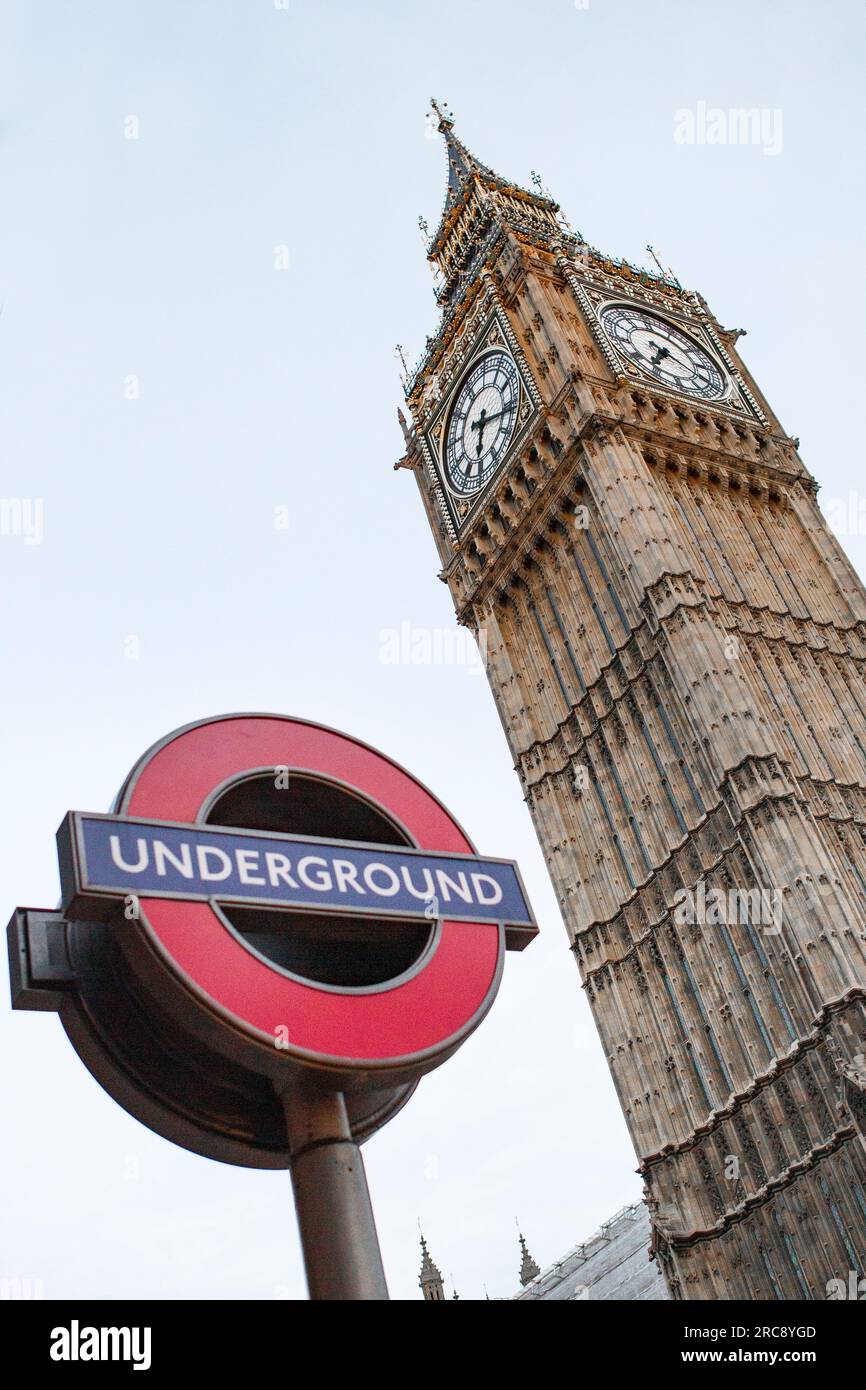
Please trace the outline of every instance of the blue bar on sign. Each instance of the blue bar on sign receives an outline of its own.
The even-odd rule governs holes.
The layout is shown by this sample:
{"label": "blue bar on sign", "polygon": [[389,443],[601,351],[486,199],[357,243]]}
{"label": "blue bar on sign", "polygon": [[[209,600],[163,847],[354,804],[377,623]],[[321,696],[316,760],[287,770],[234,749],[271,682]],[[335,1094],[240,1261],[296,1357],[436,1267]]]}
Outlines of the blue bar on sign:
{"label": "blue bar on sign", "polygon": [[73,812],[67,820],[72,832],[71,881],[64,881],[64,905],[90,897],[161,896],[335,912],[500,922],[535,929],[534,918],[514,862],[348,842],[305,838],[198,825],[182,825]]}

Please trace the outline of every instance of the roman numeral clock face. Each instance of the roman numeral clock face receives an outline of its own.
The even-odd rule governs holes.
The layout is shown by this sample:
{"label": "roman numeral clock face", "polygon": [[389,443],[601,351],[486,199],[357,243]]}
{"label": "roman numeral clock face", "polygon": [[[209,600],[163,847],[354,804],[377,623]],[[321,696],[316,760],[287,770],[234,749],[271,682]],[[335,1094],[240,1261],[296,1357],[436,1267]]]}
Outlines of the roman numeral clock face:
{"label": "roman numeral clock face", "polygon": [[476,494],[484,487],[502,463],[514,433],[519,401],[519,378],[516,365],[507,353],[496,350],[485,354],[473,365],[459,389],[447,424],[444,448],[444,460],[446,479],[451,491],[465,497]]}
{"label": "roman numeral clock face", "polygon": [[600,318],[604,331],[622,355],[635,364],[645,373],[670,389],[710,401],[722,399],[727,393],[728,383],[720,367],[695,341],[666,321],[652,314],[625,305],[609,305],[601,311]]}

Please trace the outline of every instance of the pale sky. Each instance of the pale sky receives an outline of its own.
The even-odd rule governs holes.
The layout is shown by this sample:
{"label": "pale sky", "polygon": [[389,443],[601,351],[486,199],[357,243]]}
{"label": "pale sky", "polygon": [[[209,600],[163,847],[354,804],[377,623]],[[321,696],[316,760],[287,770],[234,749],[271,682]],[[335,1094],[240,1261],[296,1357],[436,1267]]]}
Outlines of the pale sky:
{"label": "pale sky", "polygon": [[[450,103],[461,137],[484,162],[526,186],[536,169],[582,234],[607,252],[645,263],[647,241],[686,286],[702,291],[724,325],[747,328],[742,354],[840,516],[850,556],[866,572],[861,442],[847,422],[862,398],[863,12],[858,4],[617,0],[445,0],[430,4],[299,0],[7,2],[0,23],[3,216],[0,225],[0,434],[3,498],[43,501],[42,543],[0,534],[5,678],[2,888],[8,915],[17,904],[52,907],[59,891],[53,832],[68,809],[106,811],[129,768],[152,742],[186,721],[234,710],[268,710],[319,719],[381,747],[439,794],[484,853],[518,859],[543,930],[540,940],[508,961],[502,993],[487,1022],[364,1150],[392,1298],[418,1298],[418,1219],[445,1278],[466,1298],[510,1295],[518,1286],[517,1218],[539,1263],[551,1263],[641,1191],[630,1144],[487,684],[467,665],[382,662],[386,630],[453,631],[453,614],[412,476],[391,470],[402,450],[396,342],[414,362],[438,320],[416,219],[437,222],[446,183],[443,147],[424,126],[431,93]],[[41,1280],[46,1297],[299,1298],[305,1295],[288,1175],[223,1166],[182,1151],[135,1122],[88,1075],[53,1016],[2,1009],[3,1117],[0,1277]],[[773,139],[746,145],[677,142],[677,112],[757,107]]]}

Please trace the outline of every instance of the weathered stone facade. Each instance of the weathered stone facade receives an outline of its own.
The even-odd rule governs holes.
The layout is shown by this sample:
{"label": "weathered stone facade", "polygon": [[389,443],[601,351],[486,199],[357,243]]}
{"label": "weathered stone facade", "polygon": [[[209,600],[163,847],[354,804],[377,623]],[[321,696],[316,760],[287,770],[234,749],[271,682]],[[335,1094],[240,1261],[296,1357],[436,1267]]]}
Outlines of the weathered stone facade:
{"label": "weathered stone facade", "polygon": [[[449,197],[429,254],[438,270],[442,325],[406,389],[412,420],[401,465],[414,470],[459,620],[480,637],[502,723],[544,853],[644,1177],[654,1249],[675,1298],[825,1298],[827,1281],[866,1271],[866,1086],[866,592],[818,509],[815,484],[736,351],[738,332],[723,329],[702,298],[671,278],[606,258],[569,229],[547,194],[519,189],[474,160],[440,111],[449,159]],[[478,497],[460,498],[444,482],[441,452],[451,402],[476,354],[495,346],[513,356],[521,377],[520,408],[506,459]],[[653,314],[704,347],[726,377],[724,400],[696,400],[626,361],[601,330],[600,309],[613,301]]]}

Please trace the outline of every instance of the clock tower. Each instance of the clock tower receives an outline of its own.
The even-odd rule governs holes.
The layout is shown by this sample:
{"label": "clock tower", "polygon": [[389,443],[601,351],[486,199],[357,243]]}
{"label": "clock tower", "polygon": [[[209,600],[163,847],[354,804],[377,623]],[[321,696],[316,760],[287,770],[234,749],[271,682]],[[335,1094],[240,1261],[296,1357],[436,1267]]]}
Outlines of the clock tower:
{"label": "clock tower", "polygon": [[442,220],[429,244],[442,321],[409,385],[404,466],[414,472],[459,621],[477,634],[510,751],[543,850],[643,1175],[656,1257],[676,1298],[824,1299],[831,1281],[866,1272],[866,594],[819,510],[813,480],[737,351],[738,331],[722,328],[703,298],[672,278],[604,255],[573,231],[539,183],[530,192],[493,172],[464,147],[446,110],[433,104],[449,162]]}

